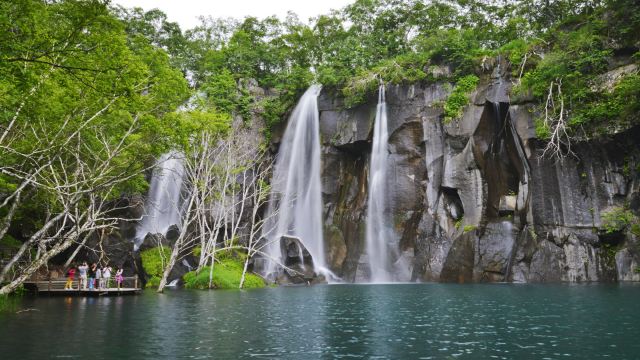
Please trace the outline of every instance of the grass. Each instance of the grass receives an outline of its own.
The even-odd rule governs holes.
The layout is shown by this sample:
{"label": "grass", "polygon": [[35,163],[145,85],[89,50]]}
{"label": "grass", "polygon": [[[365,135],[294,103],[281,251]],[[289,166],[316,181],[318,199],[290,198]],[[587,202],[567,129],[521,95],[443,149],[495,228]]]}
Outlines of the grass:
{"label": "grass", "polygon": [[[213,286],[217,289],[238,289],[243,269],[243,263],[241,259],[233,258],[222,258],[214,267],[213,276]],[[192,289],[209,289],[209,277],[210,267],[205,267],[197,274],[194,270],[184,275],[185,288]],[[254,274],[248,272],[245,276],[244,288],[261,288],[266,286],[263,279]]]}

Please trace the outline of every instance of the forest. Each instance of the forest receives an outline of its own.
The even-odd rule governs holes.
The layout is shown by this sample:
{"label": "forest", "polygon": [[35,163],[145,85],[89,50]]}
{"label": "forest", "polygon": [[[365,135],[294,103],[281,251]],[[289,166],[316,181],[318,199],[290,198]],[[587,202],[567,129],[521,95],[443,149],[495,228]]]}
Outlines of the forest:
{"label": "forest", "polygon": [[[285,121],[303,92],[314,83],[343,96],[345,108],[356,107],[377,91],[379,84],[449,83],[453,91],[441,105],[445,123],[458,120],[485,66],[497,58],[506,60],[515,83],[511,97],[530,99],[536,107],[535,133],[547,145],[550,157],[571,157],[573,143],[617,134],[640,124],[640,75],[636,68],[611,87],[601,86],[601,77],[623,58],[640,64],[640,3],[634,0],[359,0],[341,9],[308,20],[291,13],[283,20],[275,17],[234,19],[202,17],[197,28],[182,29],[159,10],[126,9],[105,0],[14,0],[0,3],[0,295],[18,292],[22,283],[51,263],[64,264],[76,249],[120,225],[125,210],[149,189],[149,177],[159,155],[176,150],[185,156],[185,180],[194,190],[188,195],[185,219],[174,246],[163,251],[162,261],[150,254],[154,269],[152,285],[162,291],[173,266],[187,251],[198,259],[198,270],[184,279],[199,288],[213,288],[215,261],[243,273],[239,286],[243,287],[249,258],[262,254],[258,243],[272,168],[271,134]],[[622,211],[612,222],[634,223],[632,214]],[[250,276],[249,285],[262,282]]]}

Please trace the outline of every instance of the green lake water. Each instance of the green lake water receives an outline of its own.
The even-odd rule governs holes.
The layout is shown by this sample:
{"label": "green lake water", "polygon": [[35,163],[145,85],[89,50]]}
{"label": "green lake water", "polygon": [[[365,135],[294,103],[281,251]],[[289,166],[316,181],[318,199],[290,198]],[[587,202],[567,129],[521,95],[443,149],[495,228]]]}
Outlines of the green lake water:
{"label": "green lake water", "polygon": [[238,359],[529,359],[640,359],[640,285],[629,284],[559,285],[511,285],[396,284],[392,285],[334,285],[307,287],[284,287],[245,291],[169,291],[161,295],[150,292],[137,296],[102,298],[26,297],[18,308],[35,310],[15,314],[0,314],[0,359],[40,359],[59,358],[96,359]]}

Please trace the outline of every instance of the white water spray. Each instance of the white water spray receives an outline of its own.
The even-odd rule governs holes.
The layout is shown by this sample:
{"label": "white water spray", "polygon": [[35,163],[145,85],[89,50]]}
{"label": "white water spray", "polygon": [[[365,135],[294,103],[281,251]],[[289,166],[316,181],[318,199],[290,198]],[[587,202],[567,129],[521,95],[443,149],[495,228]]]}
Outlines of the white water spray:
{"label": "white water spray", "polygon": [[[266,252],[271,258],[281,262],[280,238],[285,235],[299,238],[309,252],[314,262],[314,271],[318,274],[324,274],[328,281],[333,277],[326,264],[322,224],[322,201],[321,196],[319,118],[317,99],[321,89],[320,85],[313,85],[304,93],[291,115],[281,143],[271,184],[271,196],[263,236],[267,240]],[[267,276],[274,276],[278,270],[277,262],[266,259],[262,272]]]}
{"label": "white water spray", "polygon": [[181,200],[180,196],[183,180],[184,169],[181,154],[174,152],[170,152],[163,155],[158,159],[154,173],[151,180],[149,194],[145,207],[145,213],[136,231],[136,244],[139,245],[148,233],[160,233],[165,235],[168,229],[172,225],[181,226]]}
{"label": "white water spray", "polygon": [[379,96],[374,126],[373,143],[370,164],[366,232],[366,249],[369,261],[371,282],[392,282],[392,277],[389,271],[390,265],[388,243],[392,236],[385,212],[387,205],[387,198],[388,144],[388,137],[387,114],[384,84],[379,87]]}

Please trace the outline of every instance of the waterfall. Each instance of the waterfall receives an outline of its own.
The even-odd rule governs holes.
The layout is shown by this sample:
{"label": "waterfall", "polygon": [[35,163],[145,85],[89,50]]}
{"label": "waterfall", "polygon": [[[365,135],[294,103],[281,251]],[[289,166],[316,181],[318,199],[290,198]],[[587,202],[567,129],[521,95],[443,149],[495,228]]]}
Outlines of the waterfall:
{"label": "waterfall", "polygon": [[[317,98],[321,89],[320,85],[312,85],[302,96],[290,117],[280,147],[271,184],[271,194],[263,235],[267,242],[266,252],[271,258],[281,262],[280,238],[285,235],[299,238],[312,257],[316,274],[323,274],[329,280],[332,275],[326,266],[322,224],[322,201],[321,196],[319,118]],[[262,271],[265,276],[274,276],[278,270],[276,262],[266,259]]]}
{"label": "waterfall", "polygon": [[388,282],[393,280],[389,271],[390,263],[388,255],[389,251],[387,244],[391,238],[392,234],[385,215],[387,204],[388,137],[387,114],[384,84],[379,87],[379,96],[374,126],[373,141],[369,173],[368,203],[366,229],[366,250],[369,262],[371,282]]}
{"label": "waterfall", "polygon": [[181,226],[181,199],[180,195],[182,186],[184,169],[181,154],[172,151],[161,156],[157,161],[153,175],[150,184],[149,194],[145,206],[145,213],[136,231],[136,244],[139,245],[148,233],[160,233],[165,235],[168,229],[172,225]]}

